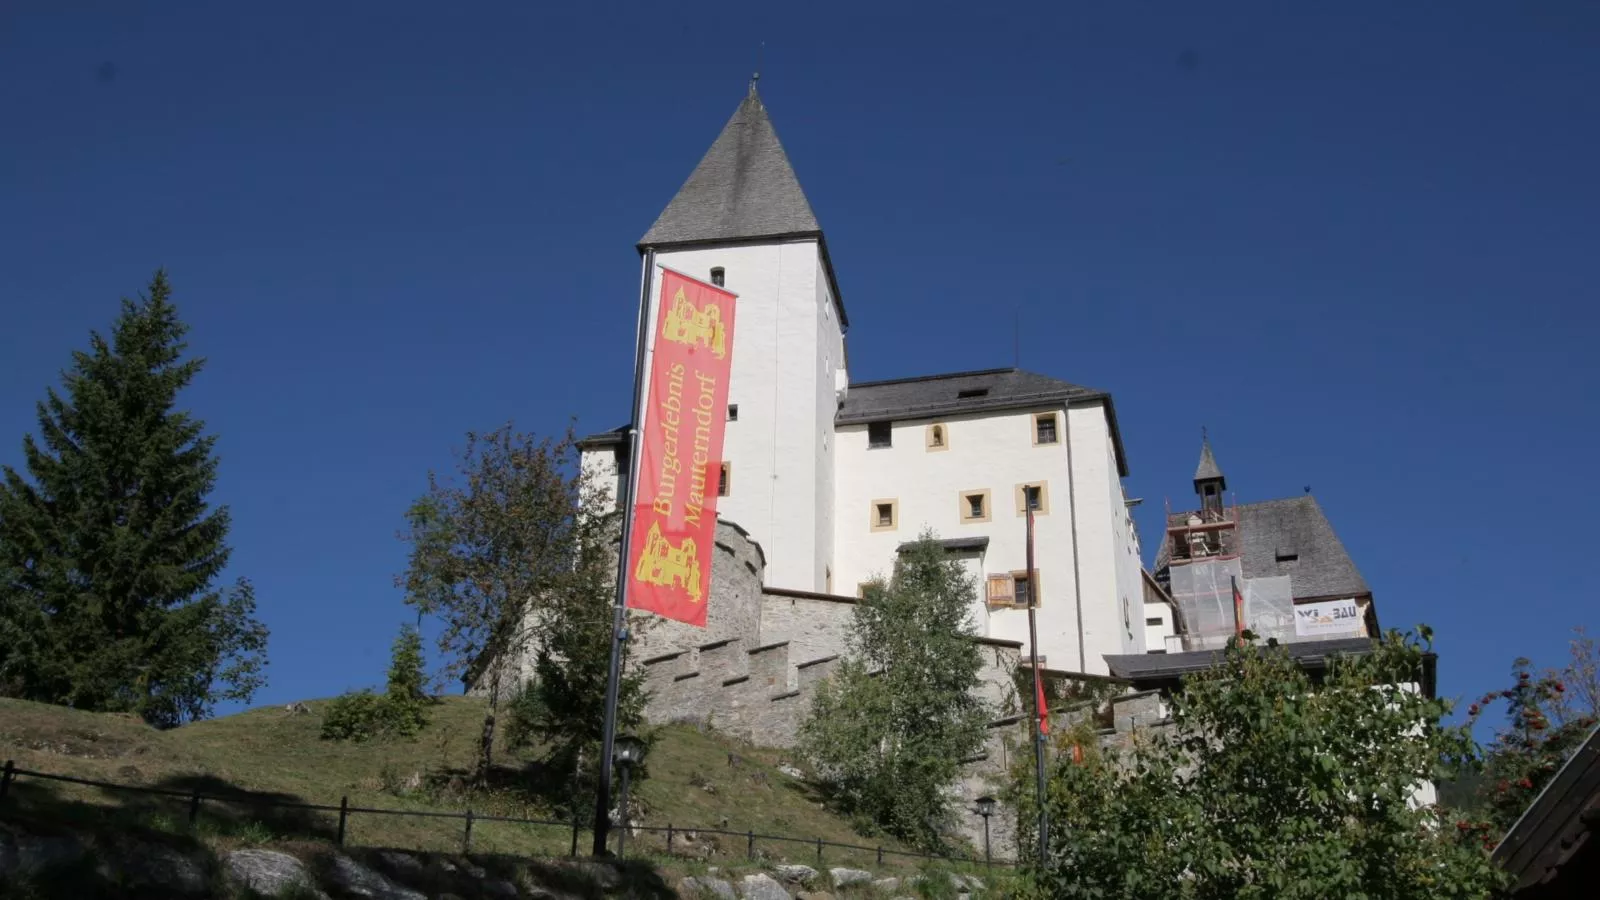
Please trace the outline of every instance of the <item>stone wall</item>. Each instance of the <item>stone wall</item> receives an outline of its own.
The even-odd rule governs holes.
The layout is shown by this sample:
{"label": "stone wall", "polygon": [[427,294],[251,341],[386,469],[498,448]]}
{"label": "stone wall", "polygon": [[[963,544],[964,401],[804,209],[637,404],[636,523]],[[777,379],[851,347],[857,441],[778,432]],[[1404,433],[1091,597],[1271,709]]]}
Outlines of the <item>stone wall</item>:
{"label": "stone wall", "polygon": [[632,613],[629,659],[637,663],[655,657],[730,639],[759,640],[762,614],[762,586],[765,563],[762,548],[747,536],[739,526],[719,520],[716,531],[706,628],[701,628],[643,613]]}

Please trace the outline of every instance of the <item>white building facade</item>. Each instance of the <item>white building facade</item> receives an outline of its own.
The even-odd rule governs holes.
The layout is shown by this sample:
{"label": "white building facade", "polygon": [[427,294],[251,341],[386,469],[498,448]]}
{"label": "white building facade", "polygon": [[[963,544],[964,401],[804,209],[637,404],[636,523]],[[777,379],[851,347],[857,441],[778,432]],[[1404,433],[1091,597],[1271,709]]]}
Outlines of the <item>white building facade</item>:
{"label": "white building facade", "polygon": [[[662,267],[725,286],[738,295],[718,516],[741,527],[764,549],[767,587],[853,597],[863,582],[891,572],[900,547],[930,531],[967,565],[978,587],[971,620],[978,635],[1028,643],[1027,603],[1036,605],[1040,652],[1051,669],[1105,674],[1107,654],[1145,653],[1149,636],[1139,542],[1122,484],[1127,468],[1110,394],[1029,372],[1002,369],[850,384],[844,340],[848,322],[822,232],[754,88],[639,245],[657,278]],[[583,439],[584,468],[622,487],[628,456],[624,428]],[[1025,505],[1035,512],[1035,576],[1026,573]]]}

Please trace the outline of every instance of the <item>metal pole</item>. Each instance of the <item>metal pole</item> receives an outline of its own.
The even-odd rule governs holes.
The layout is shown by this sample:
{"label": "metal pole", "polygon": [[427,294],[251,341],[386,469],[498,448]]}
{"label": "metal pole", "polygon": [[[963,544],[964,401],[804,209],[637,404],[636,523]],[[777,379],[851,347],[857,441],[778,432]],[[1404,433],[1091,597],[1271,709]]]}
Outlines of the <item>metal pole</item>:
{"label": "metal pole", "polygon": [[0,771],[0,799],[4,799],[7,795],[11,784],[15,776],[15,765],[13,760],[6,760],[4,764],[3,771]]}
{"label": "metal pole", "polygon": [[[1029,592],[1028,616],[1031,664],[1034,674],[1036,707],[1043,696],[1041,681],[1042,675],[1038,656],[1036,612],[1038,588],[1034,556],[1034,514],[1025,492],[1024,503],[1026,510],[1026,563]],[[1045,802],[1046,792],[1046,736],[1043,731],[1044,709],[1035,709],[1033,724],[1036,762],[1036,798],[1038,822],[1038,865],[1042,867],[1047,857],[1048,839],[1048,813]]]}
{"label": "metal pole", "polygon": [[349,797],[346,795],[341,797],[337,835],[337,845],[343,846],[345,842],[348,812],[349,808]]}
{"label": "metal pole", "polygon": [[991,844],[990,835],[990,818],[988,814],[983,814],[984,825],[985,849],[985,857],[986,867],[992,868]]}
{"label": "metal pole", "polygon": [[620,809],[621,825],[618,835],[618,859],[625,858],[625,842],[630,825],[628,807],[631,769],[631,765],[623,765],[621,774]]}
{"label": "metal pole", "polygon": [[645,252],[642,262],[632,417],[628,433],[630,466],[620,512],[623,517],[618,562],[617,590],[614,605],[612,637],[603,723],[603,731],[592,850],[594,856],[605,856],[608,840],[610,795],[623,644],[626,639],[626,588],[632,539],[631,516],[636,501],[641,444],[638,433],[641,427],[650,319],[650,292],[653,280],[654,250]]}
{"label": "metal pole", "polygon": [[465,825],[463,841],[463,856],[471,853],[472,834],[474,815],[470,809],[465,810]]}

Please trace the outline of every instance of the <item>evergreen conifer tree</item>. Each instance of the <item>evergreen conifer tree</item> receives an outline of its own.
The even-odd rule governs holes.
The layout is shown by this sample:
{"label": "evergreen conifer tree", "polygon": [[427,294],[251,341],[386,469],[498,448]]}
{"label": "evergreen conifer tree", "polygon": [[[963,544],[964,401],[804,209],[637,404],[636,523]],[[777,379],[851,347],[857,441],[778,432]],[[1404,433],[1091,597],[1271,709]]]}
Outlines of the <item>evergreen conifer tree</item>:
{"label": "evergreen conifer tree", "polygon": [[203,422],[177,407],[178,395],[202,369],[203,359],[184,357],[186,326],[178,316],[165,273],[158,270],[138,302],[125,300],[108,337],[92,332],[88,350],[75,352],[60,392],[51,388],[37,408],[39,432],[23,439],[24,474],[6,465],[0,485],[0,694],[92,710],[135,712],[155,725],[170,726],[206,716],[217,701],[248,699],[261,684],[267,631],[254,617],[254,591],[243,579],[223,593],[213,586],[228,560],[228,510],[207,504],[217,471],[213,437],[204,434]]}

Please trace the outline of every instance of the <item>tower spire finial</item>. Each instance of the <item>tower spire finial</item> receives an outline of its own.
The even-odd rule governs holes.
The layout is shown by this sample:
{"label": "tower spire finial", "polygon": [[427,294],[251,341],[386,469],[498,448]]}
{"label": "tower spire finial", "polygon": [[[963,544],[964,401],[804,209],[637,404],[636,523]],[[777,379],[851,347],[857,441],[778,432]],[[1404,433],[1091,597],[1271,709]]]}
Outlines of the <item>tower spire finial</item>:
{"label": "tower spire finial", "polygon": [[761,41],[758,45],[756,65],[749,83],[749,93],[752,95],[756,94],[759,80],[761,76],[761,70],[763,66],[765,42]]}

